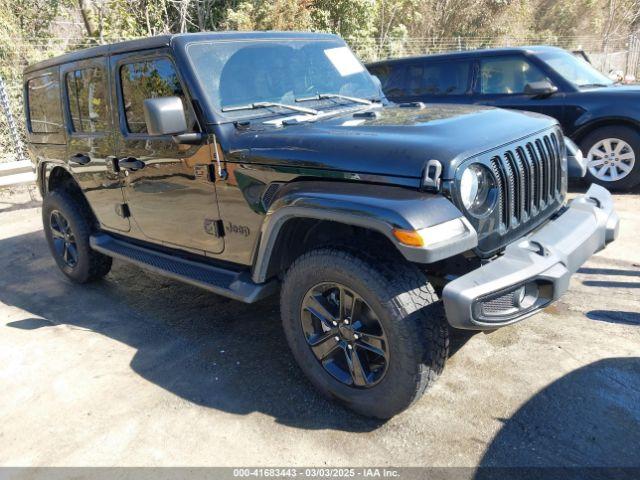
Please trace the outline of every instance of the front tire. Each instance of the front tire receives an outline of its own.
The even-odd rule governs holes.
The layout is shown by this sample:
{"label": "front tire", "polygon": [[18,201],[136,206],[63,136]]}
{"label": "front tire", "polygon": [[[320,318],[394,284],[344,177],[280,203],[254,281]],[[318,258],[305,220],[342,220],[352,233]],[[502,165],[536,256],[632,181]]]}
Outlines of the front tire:
{"label": "front tire", "polygon": [[112,263],[111,258],[91,249],[89,239],[92,232],[92,226],[90,215],[73,196],[63,191],[54,191],[47,194],[43,200],[42,216],[45,235],[52,255],[61,271],[71,280],[76,283],[86,283],[103,277],[110,271]]}
{"label": "front tire", "polygon": [[414,266],[405,262],[374,261],[355,253],[327,248],[310,252],[298,258],[286,273],[281,293],[282,322],[288,343],[297,362],[315,387],[326,396],[365,416],[386,419],[398,414],[418,399],[443,370],[449,347],[448,328],[441,303],[423,273]]}
{"label": "front tire", "polygon": [[632,128],[624,126],[607,126],[595,130],[587,135],[580,143],[581,149],[587,160],[587,170],[586,179],[591,182],[596,183],[612,190],[628,190],[640,184],[640,134]]}

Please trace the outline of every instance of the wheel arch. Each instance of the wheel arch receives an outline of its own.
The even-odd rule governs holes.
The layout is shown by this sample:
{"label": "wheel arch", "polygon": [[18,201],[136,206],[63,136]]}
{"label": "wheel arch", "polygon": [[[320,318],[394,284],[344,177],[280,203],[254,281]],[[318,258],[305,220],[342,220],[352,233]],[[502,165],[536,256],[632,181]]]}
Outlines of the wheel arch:
{"label": "wheel arch", "polygon": [[609,117],[605,118],[595,119],[586,124],[581,126],[573,133],[572,138],[575,142],[579,144],[590,134],[594,131],[600,128],[612,126],[622,126],[631,128],[640,134],[640,123],[633,119],[626,117]]}
{"label": "wheel arch", "polygon": [[393,234],[394,229],[419,230],[461,217],[460,211],[443,196],[396,187],[363,184],[330,182],[299,182],[282,188],[277,199],[273,201],[263,223],[253,265],[252,277],[257,284],[281,273],[300,255],[312,248],[323,246],[349,245],[362,248],[362,242],[379,249],[378,254],[401,256],[413,263],[428,263],[460,253],[474,247],[477,243],[476,231],[470,232],[469,237],[442,247],[436,251],[425,248],[409,247],[400,243]]}
{"label": "wheel arch", "polygon": [[85,196],[79,184],[70,171],[62,164],[51,162],[42,164],[39,186],[43,195],[53,191],[60,190],[72,195],[76,200],[82,204],[83,210],[89,215],[93,227],[98,227],[98,222],[97,218]]}

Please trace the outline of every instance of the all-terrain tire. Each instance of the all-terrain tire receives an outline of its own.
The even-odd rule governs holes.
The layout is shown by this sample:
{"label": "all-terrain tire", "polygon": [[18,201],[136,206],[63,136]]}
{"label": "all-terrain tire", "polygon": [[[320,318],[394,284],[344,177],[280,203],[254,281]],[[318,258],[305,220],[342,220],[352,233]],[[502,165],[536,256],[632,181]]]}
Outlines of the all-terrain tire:
{"label": "all-terrain tire", "polygon": [[585,180],[590,183],[593,182],[615,191],[624,191],[629,190],[640,184],[640,133],[631,127],[616,125],[598,128],[586,135],[580,142],[580,147],[585,158],[588,157],[589,151],[600,142],[610,139],[618,139],[624,141],[632,150],[635,157],[635,161],[632,170],[623,177],[617,180],[608,180],[599,178],[590,171],[588,166]]}
{"label": "all-terrain tire", "polygon": [[[281,292],[281,313],[286,338],[296,360],[309,379],[320,392],[362,415],[385,419],[400,413],[418,399],[443,370],[449,347],[449,332],[442,305],[423,273],[413,265],[402,261],[376,260],[351,251],[322,248],[305,254],[296,260],[286,273]],[[315,286],[325,282],[336,282],[351,289],[364,299],[377,316],[387,337],[389,354],[386,372],[380,381],[369,388],[357,388],[339,381],[327,372],[308,346],[302,327],[302,303],[308,291]]]}
{"label": "all-terrain tire", "polygon": [[[52,255],[61,271],[71,280],[76,283],[87,283],[102,278],[110,271],[112,264],[111,258],[91,249],[89,240],[93,227],[93,223],[91,219],[91,213],[87,211],[85,206],[70,194],[62,190],[56,190],[47,194],[43,200],[42,216],[45,235]],[[76,263],[72,266],[67,263],[54,244],[54,235],[51,226],[53,212],[59,212],[67,222],[74,241],[77,253]]]}

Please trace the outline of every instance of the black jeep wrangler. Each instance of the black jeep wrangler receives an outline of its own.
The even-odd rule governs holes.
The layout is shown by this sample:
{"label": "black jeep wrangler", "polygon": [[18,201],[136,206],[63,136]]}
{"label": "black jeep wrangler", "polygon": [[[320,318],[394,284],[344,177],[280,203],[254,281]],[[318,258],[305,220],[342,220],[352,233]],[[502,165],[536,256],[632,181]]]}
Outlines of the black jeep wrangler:
{"label": "black jeep wrangler", "polygon": [[279,292],[286,339],[302,369],[320,391],[365,415],[387,418],[408,407],[442,371],[448,352],[450,329],[490,330],[519,321],[549,304],[567,289],[571,275],[587,259],[617,237],[618,221],[609,193],[598,185],[566,205],[567,165],[565,141],[557,122],[549,117],[477,106],[389,104],[373,79],[340,38],[326,34],[294,33],[208,33],[154,37],[75,52],[26,68],[24,85],[29,143],[44,200],[42,212],[46,238],[59,268],[72,280],[81,284],[107,275],[114,257],[243,302],[254,302]]}

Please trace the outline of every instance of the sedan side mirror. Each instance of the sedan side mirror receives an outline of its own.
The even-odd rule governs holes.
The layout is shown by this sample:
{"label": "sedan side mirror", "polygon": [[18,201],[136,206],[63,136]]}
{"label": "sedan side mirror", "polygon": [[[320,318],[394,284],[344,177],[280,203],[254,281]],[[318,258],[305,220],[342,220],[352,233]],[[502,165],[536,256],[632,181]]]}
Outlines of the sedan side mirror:
{"label": "sedan side mirror", "polygon": [[543,81],[532,82],[525,85],[524,93],[531,96],[538,97],[544,97],[549,96],[558,91],[558,88],[546,80],[541,80]]}
{"label": "sedan side mirror", "polygon": [[156,136],[165,135],[176,135],[184,133],[187,130],[187,126],[183,103],[179,97],[174,96],[170,97],[163,97],[146,99],[143,104],[145,120],[148,134]]}

